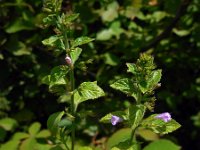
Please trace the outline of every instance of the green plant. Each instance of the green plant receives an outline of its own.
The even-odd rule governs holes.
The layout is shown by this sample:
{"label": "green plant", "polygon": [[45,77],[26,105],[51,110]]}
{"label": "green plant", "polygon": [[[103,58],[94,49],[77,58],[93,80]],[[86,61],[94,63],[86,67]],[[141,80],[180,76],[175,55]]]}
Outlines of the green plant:
{"label": "green plant", "polygon": [[127,63],[128,70],[126,71],[132,74],[132,78],[123,78],[119,79],[110,85],[111,87],[124,93],[131,97],[136,101],[132,101],[130,105],[127,110],[123,111],[116,111],[108,114],[100,120],[105,123],[111,123],[115,125],[120,122],[123,122],[128,128],[119,131],[113,135],[108,143],[107,148],[110,149],[131,149],[129,150],[136,149],[140,149],[139,144],[136,139],[136,133],[138,129],[147,129],[152,131],[158,134],[167,134],[179,128],[180,124],[173,119],[172,119],[170,113],[154,114],[144,119],[145,112],[148,110],[153,111],[155,106],[155,101],[156,99],[154,95],[155,89],[159,87],[160,85],[159,81],[161,80],[161,70],[156,68],[154,62],[153,57],[145,53],[140,55],[140,57],[135,64],[131,63]]}
{"label": "green plant", "polygon": [[[103,90],[98,86],[96,81],[92,82],[84,82],[80,84],[76,89],[75,84],[76,79],[74,75],[74,71],[77,67],[77,61],[82,51],[81,47],[78,47],[94,40],[85,36],[79,37],[75,39],[71,36],[73,24],[71,23],[80,15],[76,14],[65,14],[60,11],[61,9],[62,0],[57,1],[49,0],[44,1],[44,9],[49,12],[48,16],[45,18],[43,20],[46,26],[53,26],[55,31],[56,31],[56,35],[53,35],[46,39],[41,42],[45,45],[53,47],[56,52],[57,50],[58,55],[64,53],[66,55],[65,59],[66,65],[57,66],[52,69],[51,74],[43,78],[43,82],[49,86],[49,90],[61,96],[66,95],[70,100],[69,102],[70,108],[66,107],[64,111],[53,113],[49,118],[47,122],[47,127],[51,130],[53,135],[55,136],[58,142],[56,145],[60,143],[64,145],[66,149],[74,150],[75,142],[75,132],[77,124],[77,120],[78,116],[77,109],[79,104],[85,101],[98,98],[105,95],[104,94]],[[68,142],[71,141],[71,143]]]}

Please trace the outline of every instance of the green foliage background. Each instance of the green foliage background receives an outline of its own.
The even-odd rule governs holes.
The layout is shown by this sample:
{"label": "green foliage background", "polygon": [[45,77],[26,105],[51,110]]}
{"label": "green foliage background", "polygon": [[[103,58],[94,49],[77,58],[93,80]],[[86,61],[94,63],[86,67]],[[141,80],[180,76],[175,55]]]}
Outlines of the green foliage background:
{"label": "green foliage background", "polygon": [[[199,21],[200,5],[198,0],[130,0],[76,0],[72,1],[68,0],[64,0],[62,10],[68,12],[72,11],[81,14],[73,27],[76,31],[71,33],[71,37],[76,37],[84,35],[97,39],[89,45],[84,45],[84,50],[79,63],[80,69],[75,73],[77,86],[84,81],[97,80],[98,84],[106,91],[106,97],[102,98],[98,101],[92,101],[81,104],[80,108],[84,114],[86,109],[92,112],[88,111],[89,117],[83,121],[79,128],[85,130],[79,133],[79,137],[84,137],[86,143],[91,143],[91,137],[98,131],[98,138],[105,136],[109,136],[114,130],[111,126],[105,125],[96,125],[99,119],[105,114],[115,110],[120,110],[129,104],[129,98],[117,91],[111,89],[108,85],[121,77],[126,77],[126,62],[135,62],[141,52],[146,52],[150,53],[154,56],[158,68],[163,69],[162,82],[162,87],[156,92],[157,102],[155,112],[161,112],[168,111],[182,126],[178,131],[166,137],[177,143],[184,149],[200,149],[198,145],[200,121],[199,110],[200,106],[200,25]],[[44,29],[42,21],[46,14],[42,10],[43,5],[41,0],[1,0],[0,3],[0,104],[0,118],[4,119],[8,117],[14,119],[11,127],[5,130],[4,126],[0,123],[0,142],[4,143],[9,140],[11,136],[18,131],[27,131],[29,127],[33,122],[37,121],[41,123],[43,128],[46,128],[46,122],[49,115],[66,107],[66,98],[58,97],[54,94],[49,93],[46,85],[43,85],[41,79],[50,72],[51,68],[56,65],[65,64],[64,55],[58,57],[56,52],[52,53],[52,49],[43,46],[41,41],[52,34],[48,29]]]}

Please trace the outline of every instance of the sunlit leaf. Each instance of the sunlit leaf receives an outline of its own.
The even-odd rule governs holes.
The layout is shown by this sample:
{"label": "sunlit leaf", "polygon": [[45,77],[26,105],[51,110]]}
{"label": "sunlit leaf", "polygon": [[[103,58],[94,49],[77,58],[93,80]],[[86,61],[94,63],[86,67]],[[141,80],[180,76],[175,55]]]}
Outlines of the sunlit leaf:
{"label": "sunlit leaf", "polygon": [[24,150],[35,149],[37,142],[35,138],[29,138],[25,140],[21,143],[20,148],[20,150]]}
{"label": "sunlit leaf", "polygon": [[147,82],[147,84],[148,88],[152,88],[156,86],[161,79],[162,74],[162,70],[156,70],[152,71],[152,72],[149,76]]}
{"label": "sunlit leaf", "polygon": [[111,87],[117,90],[119,90],[124,93],[128,95],[129,96],[130,96],[134,97],[137,102],[137,88],[133,81],[132,80],[127,78],[122,78],[124,79],[120,79],[115,82],[109,86],[111,86]]}
{"label": "sunlit leaf", "polygon": [[41,127],[41,124],[38,122],[36,122],[32,124],[29,128],[29,130],[28,130],[31,135],[34,136],[38,133]]}
{"label": "sunlit leaf", "polygon": [[191,32],[190,30],[179,30],[175,28],[172,30],[176,35],[177,35],[181,37],[189,35]]}
{"label": "sunlit leaf", "polygon": [[29,137],[30,135],[26,133],[22,132],[17,132],[13,135],[12,140],[18,140],[18,141]]}
{"label": "sunlit leaf", "polygon": [[108,5],[106,10],[101,13],[102,20],[105,21],[110,22],[114,20],[114,19],[118,17],[118,12],[119,4],[115,1],[113,2]]}
{"label": "sunlit leaf", "polygon": [[72,48],[85,44],[90,42],[94,40],[95,39],[89,38],[91,37],[81,36],[83,37],[79,37],[75,39],[72,43]]}
{"label": "sunlit leaf", "polygon": [[82,49],[78,47],[76,47],[76,48],[71,50],[70,52],[70,56],[73,64],[75,64],[75,63],[79,57],[82,51]]}
{"label": "sunlit leaf", "polygon": [[44,130],[40,131],[38,134],[37,132],[36,138],[46,138],[50,137],[51,134],[49,130]]}
{"label": "sunlit leaf", "polygon": [[49,38],[43,40],[42,43],[47,46],[56,47],[60,48],[61,50],[65,50],[65,45],[64,44],[61,36],[53,35],[54,36],[50,36]]}
{"label": "sunlit leaf", "polygon": [[78,18],[79,14],[77,12],[76,14],[64,15],[64,22],[65,24],[69,23],[73,21],[77,18]]}
{"label": "sunlit leaf", "polygon": [[1,127],[7,131],[9,131],[15,129],[18,125],[17,121],[15,119],[9,118],[4,118],[0,120],[0,127]]}
{"label": "sunlit leaf", "polygon": [[75,104],[78,105],[78,104],[87,100],[94,99],[101,97],[105,95],[104,91],[98,86],[96,81],[94,82],[83,82],[74,92],[74,96]]}
{"label": "sunlit leaf", "polygon": [[97,35],[96,39],[100,41],[105,41],[111,39],[114,34],[112,30],[110,29],[105,29],[97,33]]}
{"label": "sunlit leaf", "polygon": [[131,63],[126,63],[126,64],[128,68],[127,72],[130,72],[134,74],[135,76],[137,68],[135,64]]}
{"label": "sunlit leaf", "polygon": [[20,141],[16,140],[12,140],[10,141],[9,141],[1,145],[0,150],[18,150],[18,147],[20,143]]}

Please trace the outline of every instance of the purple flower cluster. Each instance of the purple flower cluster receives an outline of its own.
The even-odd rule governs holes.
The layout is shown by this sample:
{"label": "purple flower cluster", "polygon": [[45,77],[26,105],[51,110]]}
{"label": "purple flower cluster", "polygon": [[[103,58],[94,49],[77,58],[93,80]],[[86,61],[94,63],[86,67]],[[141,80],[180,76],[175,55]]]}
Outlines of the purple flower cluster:
{"label": "purple flower cluster", "polygon": [[164,113],[158,114],[158,115],[154,117],[160,119],[161,119],[165,122],[167,122],[171,120],[172,119],[170,113],[166,112]]}

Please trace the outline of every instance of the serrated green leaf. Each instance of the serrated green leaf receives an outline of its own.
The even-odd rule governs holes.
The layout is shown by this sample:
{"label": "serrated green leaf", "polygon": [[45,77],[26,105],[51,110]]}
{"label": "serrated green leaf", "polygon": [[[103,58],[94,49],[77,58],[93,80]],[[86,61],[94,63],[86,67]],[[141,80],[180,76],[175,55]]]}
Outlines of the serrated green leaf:
{"label": "serrated green leaf", "polygon": [[121,111],[117,111],[110,113],[106,115],[100,119],[100,122],[105,123],[111,123],[111,119],[113,115],[117,116],[123,119],[123,120],[127,120],[127,117],[125,112]]}
{"label": "serrated green leaf", "polygon": [[18,150],[18,146],[20,142],[21,141],[12,140],[7,142],[6,143],[1,145],[0,150]]}
{"label": "serrated green leaf", "polygon": [[30,135],[34,136],[40,131],[41,125],[39,122],[36,122],[34,123],[30,126],[28,131]]}
{"label": "serrated green leaf", "polygon": [[137,99],[137,87],[132,80],[127,78],[122,78],[124,79],[120,79],[115,82],[109,86],[111,86],[111,87],[117,90],[119,90],[124,93],[128,95],[129,96],[130,96],[134,97],[137,102],[138,97]]}
{"label": "serrated green leaf", "polygon": [[69,71],[69,67],[66,65],[59,65],[61,66],[54,67],[51,72],[51,74],[44,77],[43,76],[42,83],[49,85],[49,88],[50,92],[61,94],[66,91],[66,89],[65,85],[68,83],[67,80],[66,76]]}
{"label": "serrated green leaf", "polygon": [[51,87],[53,85],[59,85],[66,84],[66,79],[65,77],[69,71],[69,67],[66,65],[62,65],[54,67],[51,71],[50,82]]}
{"label": "serrated green leaf", "polygon": [[78,47],[76,47],[76,48],[71,50],[70,52],[70,56],[73,64],[75,64],[75,63],[79,57],[82,51],[82,49]]}
{"label": "serrated green leaf", "polygon": [[18,126],[18,124],[16,120],[11,118],[4,118],[0,120],[0,127],[1,127],[7,131],[11,131],[12,130]]}
{"label": "serrated green leaf", "polygon": [[157,140],[153,142],[146,146],[143,150],[179,150],[182,148],[180,146],[176,145],[172,142],[168,140],[162,139],[161,140]]}
{"label": "serrated green leaf", "polygon": [[126,63],[126,64],[128,68],[127,72],[133,73],[135,76],[136,72],[136,69],[137,71],[136,65],[132,63]]}
{"label": "serrated green leaf", "polygon": [[52,115],[50,115],[47,121],[47,126],[50,131],[51,131],[53,135],[56,135],[59,129],[58,124],[61,120],[62,116],[64,115],[64,111],[60,112],[53,113]]}
{"label": "serrated green leaf", "polygon": [[56,47],[62,50],[65,50],[65,46],[61,36],[53,35],[54,36],[50,36],[49,38],[43,40],[42,43],[47,46],[54,47]]}
{"label": "serrated green leaf", "polygon": [[74,96],[75,104],[77,107],[79,103],[92,99],[95,99],[101,97],[105,95],[104,91],[98,86],[96,81],[92,82],[83,82],[74,92]]}
{"label": "serrated green leaf", "polygon": [[52,36],[51,36],[48,38],[43,40],[42,42],[44,45],[51,46],[56,46],[54,44],[59,38],[60,40],[60,37],[56,35]]}
{"label": "serrated green leaf", "polygon": [[137,127],[138,127],[142,120],[144,116],[145,110],[146,109],[144,105],[140,104],[142,105],[134,105],[130,107],[129,108],[128,110],[129,124],[133,130]]}
{"label": "serrated green leaf", "polygon": [[155,70],[150,73],[145,82],[145,80],[140,81],[139,86],[140,89],[143,94],[147,92],[147,91],[151,91],[156,87],[158,83],[161,79],[162,74],[162,70],[158,69],[160,70]]}
{"label": "serrated green leaf", "polygon": [[161,79],[162,74],[162,70],[158,69],[160,70],[155,70],[151,72],[153,73],[151,73],[147,82],[147,84],[148,88],[152,88],[156,86]]}
{"label": "serrated green leaf", "polygon": [[72,48],[74,48],[81,45],[88,43],[94,40],[95,39],[89,38],[91,37],[81,36],[83,37],[79,37],[75,39],[72,43]]}
{"label": "serrated green leaf", "polygon": [[130,140],[131,136],[131,132],[132,132],[131,128],[123,128],[125,129],[121,129],[114,133],[108,140],[107,145],[107,149],[110,149],[118,145],[123,142]]}
{"label": "serrated green leaf", "polygon": [[26,133],[22,132],[17,132],[13,135],[12,140],[19,140],[19,141],[23,139],[28,138],[30,135]]}
{"label": "serrated green leaf", "polygon": [[51,134],[49,130],[43,130],[39,132],[36,136],[36,138],[46,138],[50,137]]}
{"label": "serrated green leaf", "polygon": [[171,121],[165,122],[161,119],[156,118],[157,114],[155,114],[148,117],[149,118],[144,119],[141,125],[141,127],[145,127],[143,128],[149,129],[156,133],[163,134],[167,134],[176,130],[181,127],[181,125],[173,119],[169,120]]}

